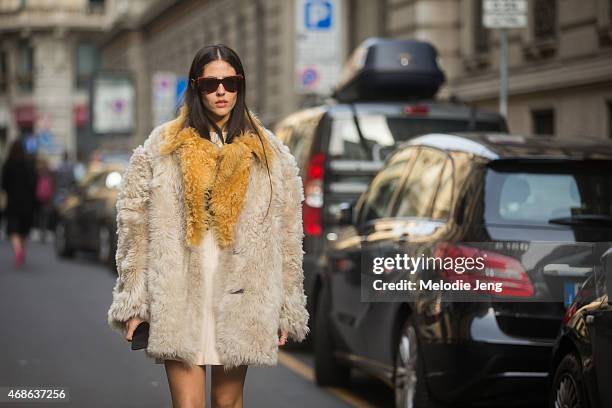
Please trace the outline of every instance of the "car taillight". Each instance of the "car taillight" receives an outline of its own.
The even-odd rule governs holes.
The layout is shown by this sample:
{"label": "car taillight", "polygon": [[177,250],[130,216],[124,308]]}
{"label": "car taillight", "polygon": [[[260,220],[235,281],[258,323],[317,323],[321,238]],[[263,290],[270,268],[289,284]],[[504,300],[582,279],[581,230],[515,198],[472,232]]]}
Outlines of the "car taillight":
{"label": "car taillight", "polygon": [[324,153],[320,152],[312,156],[308,164],[304,186],[305,197],[303,210],[304,224],[304,230],[306,235],[315,236],[321,236],[323,231],[322,224],[323,198],[323,185],[325,157]]}
{"label": "car taillight", "polygon": [[563,318],[563,325],[564,325],[568,324],[571,319],[575,314],[578,308],[577,307],[577,303],[575,302],[574,301],[566,311]]}
{"label": "car taillight", "polygon": [[412,105],[406,105],[404,108],[404,112],[405,114],[414,115],[427,115],[429,112],[429,108],[427,105],[421,104],[414,104]]}
{"label": "car taillight", "polygon": [[[483,268],[478,268],[466,269],[464,273],[457,273],[457,271],[450,269],[443,269],[440,271],[443,279],[451,282],[461,280],[474,285],[478,279],[482,283],[502,283],[502,288],[501,292],[497,292],[490,290],[481,291],[497,296],[524,297],[530,297],[534,295],[534,288],[521,263],[517,259],[494,252],[472,247],[462,245],[443,243],[439,243],[434,250],[434,256],[442,258],[470,258],[475,259],[480,257],[484,266]],[[453,265],[458,265],[458,262],[453,262]]]}

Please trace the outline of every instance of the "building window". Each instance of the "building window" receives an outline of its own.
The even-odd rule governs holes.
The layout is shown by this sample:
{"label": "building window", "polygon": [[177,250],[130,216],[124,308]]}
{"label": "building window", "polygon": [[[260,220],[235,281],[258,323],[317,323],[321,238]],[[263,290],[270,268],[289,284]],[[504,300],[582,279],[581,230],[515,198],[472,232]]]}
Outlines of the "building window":
{"label": "building window", "polygon": [[31,92],[34,85],[33,81],[34,65],[34,48],[26,41],[19,42],[17,66],[17,80],[20,91]]}
{"label": "building window", "polygon": [[76,54],[76,73],[75,84],[78,89],[83,89],[87,88],[93,75],[99,66],[99,54],[95,45],[88,43],[81,43],[77,45]]}
{"label": "building window", "polygon": [[89,12],[94,13],[103,13],[105,8],[105,0],[89,0],[88,4]]}
{"label": "building window", "polygon": [[489,34],[490,30],[484,27],[482,19],[483,19],[483,2],[480,0],[475,0],[473,9],[474,11],[474,48],[477,53],[485,53],[489,51]]}
{"label": "building window", "polygon": [[0,93],[3,93],[7,91],[8,66],[7,59],[7,53],[4,51],[0,51]]}
{"label": "building window", "polygon": [[539,135],[555,135],[555,114],[554,109],[539,109],[537,110],[533,110],[531,115],[532,117],[532,130],[534,134]]}
{"label": "building window", "polygon": [[553,39],[557,36],[557,0],[534,0],[533,6],[534,18],[534,36],[537,41]]}

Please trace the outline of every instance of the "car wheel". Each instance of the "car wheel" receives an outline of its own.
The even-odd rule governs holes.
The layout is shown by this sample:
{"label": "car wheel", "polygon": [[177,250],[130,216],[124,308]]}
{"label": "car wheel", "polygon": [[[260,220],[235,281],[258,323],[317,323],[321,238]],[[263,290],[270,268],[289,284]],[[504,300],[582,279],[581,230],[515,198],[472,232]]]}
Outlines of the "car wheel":
{"label": "car wheel", "polygon": [[409,318],[403,325],[396,347],[396,351],[394,379],[395,407],[400,408],[430,408],[439,406],[432,398],[425,382],[425,372],[418,344],[417,336],[415,326]]}
{"label": "car wheel", "polygon": [[60,220],[56,225],[55,230],[55,247],[57,255],[61,257],[68,258],[74,256],[74,249],[70,246],[67,235],[66,227],[63,221]]}
{"label": "car wheel", "polygon": [[338,386],[347,385],[350,380],[350,367],[340,364],[333,355],[334,347],[326,316],[329,311],[329,307],[327,290],[324,287],[317,299],[314,346],[315,377],[317,385],[322,386]]}
{"label": "car wheel", "polygon": [[555,373],[552,390],[551,389],[550,407],[555,408],[588,408],[589,404],[583,393],[583,378],[581,366],[577,357],[572,352],[562,359]]}

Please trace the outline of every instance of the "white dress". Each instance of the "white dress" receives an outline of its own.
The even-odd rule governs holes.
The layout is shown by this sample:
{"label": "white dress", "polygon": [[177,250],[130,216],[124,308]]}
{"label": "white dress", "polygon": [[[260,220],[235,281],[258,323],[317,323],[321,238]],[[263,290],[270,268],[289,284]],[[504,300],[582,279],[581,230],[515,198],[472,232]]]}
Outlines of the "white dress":
{"label": "white dress", "polygon": [[[218,258],[220,250],[218,246],[214,235],[211,228],[204,235],[198,249],[201,251],[201,257],[204,261],[202,267],[202,275],[204,291],[203,315],[202,328],[202,341],[198,355],[197,361],[196,365],[221,365],[220,359],[216,349],[215,340],[215,324],[214,315],[212,307],[213,287],[213,280],[214,276],[217,271]],[[220,140],[216,132],[210,132],[211,140],[221,147],[223,144]],[[158,364],[163,364],[164,359],[156,358],[155,361]],[[226,133],[222,133],[225,139]]]}

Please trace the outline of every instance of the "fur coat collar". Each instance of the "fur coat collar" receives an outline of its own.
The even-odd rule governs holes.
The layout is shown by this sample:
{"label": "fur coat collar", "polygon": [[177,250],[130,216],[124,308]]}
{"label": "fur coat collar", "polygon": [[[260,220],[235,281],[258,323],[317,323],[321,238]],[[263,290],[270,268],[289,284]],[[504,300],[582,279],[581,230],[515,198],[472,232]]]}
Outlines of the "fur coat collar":
{"label": "fur coat collar", "polygon": [[183,126],[188,112],[184,104],[177,118],[167,126],[160,144],[160,155],[176,154],[180,165],[184,195],[184,208],[186,220],[186,244],[192,247],[197,246],[208,229],[212,228],[219,246],[223,248],[229,247],[234,239],[233,235],[234,227],[242,208],[252,166],[256,163],[269,166],[274,157],[273,150],[264,134],[261,124],[256,117],[254,121],[261,139],[252,131],[244,131],[234,138],[232,142],[219,147],[213,142],[200,136],[195,128]]}

